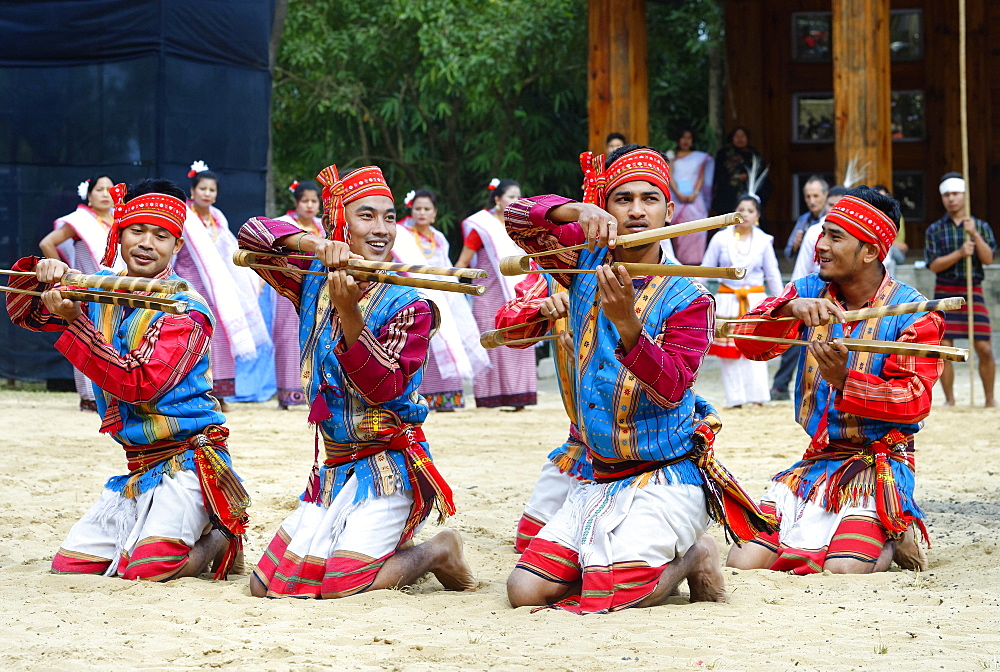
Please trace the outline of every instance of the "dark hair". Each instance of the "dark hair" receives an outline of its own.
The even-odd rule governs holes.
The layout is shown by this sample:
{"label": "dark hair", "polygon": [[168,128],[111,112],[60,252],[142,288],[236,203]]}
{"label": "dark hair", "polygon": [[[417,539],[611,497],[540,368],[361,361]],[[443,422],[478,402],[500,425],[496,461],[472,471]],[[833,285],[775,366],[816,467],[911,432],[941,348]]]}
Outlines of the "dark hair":
{"label": "dark hair", "polygon": [[[434,193],[427,189],[420,189],[415,192],[412,200],[411,204],[415,202],[417,198],[423,197],[429,199],[436,208],[437,202],[437,198]],[[503,184],[501,181],[501,185]]]}
{"label": "dark hair", "polygon": [[952,171],[945,174],[940,178],[939,183],[952,178],[964,179],[962,173]]}
{"label": "dark hair", "polygon": [[738,199],[736,205],[739,206],[739,204],[745,201],[750,201],[754,203],[758,212],[758,213],[762,213],[762,204],[760,201],[759,197],[752,195],[748,193],[743,193]]}
{"label": "dark hair", "polygon": [[885,194],[891,195],[891,190],[887,187],[886,186],[881,184],[878,184],[871,187],[877,191],[884,192],[885,192]]}
{"label": "dark hair", "polygon": [[605,145],[613,140],[619,140],[623,142],[623,143],[627,143],[627,138],[621,133],[613,132],[608,134],[606,138]]}
{"label": "dark hair", "polygon": [[127,194],[123,200],[126,203],[139,196],[151,193],[160,193],[175,197],[182,201],[186,201],[186,194],[174,182],[164,179],[144,179],[130,186]]}
{"label": "dark hair", "polygon": [[107,178],[114,185],[114,181],[109,175],[105,174],[100,174],[95,177],[88,179],[88,184],[86,194],[88,198],[92,192],[95,188],[98,181],[103,178]]}
{"label": "dark hair", "polygon": [[901,213],[899,202],[891,196],[884,195],[872,188],[865,185],[860,186],[848,189],[844,195],[858,198],[867,202],[882,212],[891,219],[897,230],[898,230]]}
{"label": "dark hair", "polygon": [[692,148],[695,146],[696,135],[693,129],[689,126],[681,126],[678,130],[675,135],[674,140],[679,144],[680,140],[685,133],[690,133],[692,138]]}
{"label": "dark hair", "polygon": [[489,191],[488,199],[486,209],[495,207],[499,198],[508,190],[512,187],[520,187],[520,185],[517,181],[509,179],[501,179],[499,183],[495,189]]}
{"label": "dark hair", "polygon": [[813,174],[803,183],[803,187],[811,183],[819,183],[822,187],[824,192],[828,194],[830,189],[829,183],[821,176],[817,174]]}
{"label": "dark hair", "polygon": [[658,149],[633,143],[621,147],[615,150],[605,158],[605,169],[609,168],[612,165],[625,154],[636,150],[643,149],[653,151],[660,155],[663,159],[669,163],[669,159]]}
{"label": "dark hair", "polygon": [[726,144],[732,144],[734,135],[738,131],[742,131],[747,137],[747,144],[749,147],[750,141],[750,134],[746,127],[742,126],[736,126],[727,134],[726,139]]}
{"label": "dark hair", "polygon": [[[828,190],[828,196],[835,196],[839,197],[843,196],[848,192],[848,188],[841,185],[835,185]],[[873,188],[878,190],[878,187]]]}
{"label": "dark hair", "polygon": [[196,188],[201,181],[208,179],[214,180],[218,186],[219,178],[215,173],[209,170],[205,170],[197,173],[191,178],[191,189]]}
{"label": "dark hair", "polygon": [[303,198],[306,192],[311,191],[315,192],[319,198],[320,190],[315,182],[306,180],[298,184],[293,191],[294,200],[297,205],[302,198]]}

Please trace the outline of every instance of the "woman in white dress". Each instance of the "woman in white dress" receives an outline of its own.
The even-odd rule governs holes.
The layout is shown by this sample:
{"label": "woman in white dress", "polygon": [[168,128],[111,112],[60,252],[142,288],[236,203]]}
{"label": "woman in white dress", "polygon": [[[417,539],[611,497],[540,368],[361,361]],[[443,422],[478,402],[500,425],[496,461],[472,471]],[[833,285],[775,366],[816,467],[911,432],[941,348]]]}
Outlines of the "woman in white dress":
{"label": "woman in white dress", "polygon": [[[466,296],[459,293],[434,290],[421,291],[437,305],[441,316],[441,326],[431,341],[423,379],[418,390],[433,411],[451,411],[464,407],[463,380],[472,380],[474,376],[489,367],[489,358],[479,341],[479,333]],[[402,263],[447,267],[451,266],[448,240],[434,225],[437,216],[436,197],[430,190],[422,189],[407,194],[404,205],[410,209],[410,215],[399,222],[392,252],[394,258]],[[456,279],[442,276],[422,276],[447,281]]]}
{"label": "woman in white dress", "polygon": [[[710,240],[702,265],[747,268],[747,273],[742,280],[722,279],[716,294],[716,318],[738,318],[769,296],[776,296],[782,291],[783,286],[773,245],[773,237],[757,227],[760,216],[760,206],[754,194],[746,194],[738,201],[736,211],[744,216],[743,223],[722,229]],[[709,352],[721,358],[723,383],[728,407],[739,407],[745,404],[760,405],[770,400],[767,362],[749,360],[742,356],[733,339],[716,339],[713,343]]]}
{"label": "woman in white dress", "polygon": [[[76,190],[82,202],[74,212],[59,218],[53,222],[53,230],[40,241],[39,245],[45,257],[57,259],[62,258],[71,268],[90,275],[103,268],[101,262],[107,243],[108,233],[112,223],[113,202],[108,189],[114,185],[109,176],[101,175],[82,182]],[[97,408],[92,383],[86,376],[74,367],[74,378],[77,392],[80,397],[80,410],[97,412]],[[120,270],[125,267],[119,254],[112,270]]]}

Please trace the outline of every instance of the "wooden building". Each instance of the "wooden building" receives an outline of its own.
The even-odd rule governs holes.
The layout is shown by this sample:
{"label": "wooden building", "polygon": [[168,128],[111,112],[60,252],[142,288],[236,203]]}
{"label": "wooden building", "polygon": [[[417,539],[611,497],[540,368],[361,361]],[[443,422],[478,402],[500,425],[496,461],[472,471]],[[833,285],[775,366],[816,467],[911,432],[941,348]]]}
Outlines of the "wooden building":
{"label": "wooden building", "polygon": [[[903,205],[908,245],[921,249],[925,227],[944,213],[936,187],[942,173],[962,170],[959,56],[959,13],[957,0],[724,0],[727,60],[726,127],[746,126],[753,144],[769,164],[773,191],[765,213],[772,233],[783,243],[797,215],[802,212],[801,185],[809,175],[820,174],[840,184],[848,160],[856,155],[867,168],[867,183],[888,183]],[[629,129],[629,137],[646,138],[645,36],[637,31],[645,0],[590,0],[591,145],[597,149],[609,129]],[[967,69],[970,197],[974,213],[1000,227],[1000,1],[967,0]]]}

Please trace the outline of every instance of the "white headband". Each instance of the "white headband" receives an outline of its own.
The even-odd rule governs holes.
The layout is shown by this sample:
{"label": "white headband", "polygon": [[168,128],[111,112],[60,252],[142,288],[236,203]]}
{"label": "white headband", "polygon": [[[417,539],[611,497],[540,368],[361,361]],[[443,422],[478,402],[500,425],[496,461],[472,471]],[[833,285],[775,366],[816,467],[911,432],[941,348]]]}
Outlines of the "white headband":
{"label": "white headband", "polygon": [[964,193],[966,190],[966,184],[964,178],[952,177],[941,181],[939,188],[940,194],[953,193]]}

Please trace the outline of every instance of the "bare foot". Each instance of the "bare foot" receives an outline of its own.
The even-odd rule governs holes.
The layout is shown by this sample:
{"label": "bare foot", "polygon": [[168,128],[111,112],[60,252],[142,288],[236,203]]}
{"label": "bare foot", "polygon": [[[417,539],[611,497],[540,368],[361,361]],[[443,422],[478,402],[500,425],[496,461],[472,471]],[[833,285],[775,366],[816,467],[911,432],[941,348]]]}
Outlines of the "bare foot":
{"label": "bare foot", "polygon": [[989,408],[993,408],[997,407],[997,402],[993,399],[989,399],[991,400],[986,401],[984,405],[984,407]]}
{"label": "bare foot", "polygon": [[464,557],[462,538],[456,530],[446,529],[434,536],[429,543],[437,544],[443,547],[443,558],[436,568],[432,569],[433,574],[447,590],[463,591],[475,589],[477,585],[470,567]]}
{"label": "bare foot", "polygon": [[895,549],[893,557],[893,561],[903,569],[918,571],[924,571],[927,567],[927,557],[924,549],[917,539],[916,528],[914,525],[910,525],[900,538],[895,543]]}
{"label": "bare foot", "polygon": [[726,602],[726,596],[724,578],[721,571],[720,557],[717,545],[714,539],[705,534],[688,552],[699,554],[686,578],[690,589],[690,602],[706,601],[711,602]]}
{"label": "bare foot", "polygon": [[944,403],[945,408],[946,407],[954,407],[955,405],[955,400],[953,399],[946,399]]}

